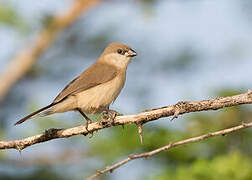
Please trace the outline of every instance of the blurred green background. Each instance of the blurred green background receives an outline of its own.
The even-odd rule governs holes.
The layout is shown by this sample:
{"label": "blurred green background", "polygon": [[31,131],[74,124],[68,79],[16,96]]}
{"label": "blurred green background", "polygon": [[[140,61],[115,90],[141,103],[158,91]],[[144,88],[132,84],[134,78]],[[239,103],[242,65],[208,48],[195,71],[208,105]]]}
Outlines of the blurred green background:
{"label": "blurred green background", "polygon": [[[148,109],[174,104],[180,101],[193,101],[231,95],[244,92],[251,88],[252,66],[252,0],[143,0],[108,0],[98,5],[61,33],[51,47],[43,53],[31,71],[14,86],[4,100],[0,102],[0,140],[9,140],[18,139],[37,134],[49,128],[66,128],[75,126],[85,123],[78,113],[71,112],[35,119],[16,127],[12,126],[16,121],[31,112],[50,103],[63,87],[86,68],[95,61],[109,42],[122,42],[128,44],[138,52],[138,56],[133,60],[128,69],[127,79],[125,87],[116,101],[111,108],[125,114],[132,114]],[[128,125],[123,129],[119,127],[110,128],[97,132],[92,139],[82,136],[76,136],[66,139],[60,139],[32,146],[22,151],[21,155],[16,150],[8,150],[0,151],[0,180],[32,180],[83,179],[109,164],[115,163],[133,153],[138,153],[152,150],[175,141],[230,127],[246,122],[250,122],[252,115],[251,105],[244,105],[211,112],[205,112],[186,114],[171,122],[165,118],[144,125],[144,145],[140,144],[136,126]],[[179,180],[220,180],[252,180],[252,131],[248,129],[222,137],[216,137],[196,143],[178,147],[166,152],[161,153],[147,160],[143,159],[133,161],[116,170],[112,173],[99,177],[99,179],[124,180],[128,179],[137,180],[164,180],[168,179]],[[0,0],[0,66],[2,71],[20,49],[28,45],[39,30],[47,26],[55,14],[67,9],[71,6],[74,0],[36,1]]]}

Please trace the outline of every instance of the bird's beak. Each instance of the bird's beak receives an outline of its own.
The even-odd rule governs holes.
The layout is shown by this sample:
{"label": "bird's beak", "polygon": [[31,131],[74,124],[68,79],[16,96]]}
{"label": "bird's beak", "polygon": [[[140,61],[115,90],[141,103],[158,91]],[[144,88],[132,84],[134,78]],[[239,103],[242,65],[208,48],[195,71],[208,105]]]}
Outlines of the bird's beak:
{"label": "bird's beak", "polygon": [[127,52],[126,56],[128,57],[132,57],[137,56],[137,53],[132,49],[131,49]]}

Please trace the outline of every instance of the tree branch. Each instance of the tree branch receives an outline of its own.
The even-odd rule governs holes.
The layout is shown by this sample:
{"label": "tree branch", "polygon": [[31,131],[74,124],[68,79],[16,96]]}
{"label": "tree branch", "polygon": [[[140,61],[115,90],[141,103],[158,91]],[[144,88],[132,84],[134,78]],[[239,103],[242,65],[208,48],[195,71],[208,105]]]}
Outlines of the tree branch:
{"label": "tree branch", "polygon": [[76,0],[69,10],[63,13],[57,15],[53,17],[52,22],[38,33],[35,37],[32,43],[24,49],[19,52],[5,69],[0,75],[0,100],[2,100],[12,86],[28,72],[32,67],[41,53],[45,51],[52,43],[60,32],[75,21],[79,17],[81,13],[85,12],[92,6],[101,1],[102,0]]}
{"label": "tree branch", "polygon": [[96,173],[87,178],[87,180],[91,180],[107,172],[111,172],[112,174],[112,171],[131,161],[135,159],[144,158],[148,159],[152,156],[159,153],[170,149],[178,146],[191,143],[196,142],[212,137],[221,135],[225,136],[224,135],[250,127],[252,127],[252,122],[250,123],[244,123],[241,125],[226,129],[210,133],[195,137],[179,141],[173,143],[169,143],[169,144],[160,148],[147,152],[138,154],[130,155],[129,156],[129,157],[115,164],[110,166],[106,166],[103,170],[97,170]]}
{"label": "tree branch", "polygon": [[113,126],[129,124],[143,125],[145,123],[164,117],[172,116],[173,115],[177,117],[180,113],[181,114],[193,112],[199,111],[214,110],[220,109],[226,107],[234,106],[244,104],[252,104],[252,90],[250,90],[246,93],[233,96],[217,98],[216,99],[206,100],[195,102],[180,102],[174,105],[159,108],[145,111],[138,114],[132,115],[127,115],[117,116],[113,121],[106,119],[102,118],[100,121],[89,124],[87,132],[86,127],[87,126],[83,125],[67,129],[50,129],[41,134],[29,137],[24,139],[12,141],[0,141],[0,149],[16,149],[20,151],[25,148],[34,144],[35,144],[59,138],[65,138],[76,135],[85,134],[83,135],[91,134],[96,131]]}

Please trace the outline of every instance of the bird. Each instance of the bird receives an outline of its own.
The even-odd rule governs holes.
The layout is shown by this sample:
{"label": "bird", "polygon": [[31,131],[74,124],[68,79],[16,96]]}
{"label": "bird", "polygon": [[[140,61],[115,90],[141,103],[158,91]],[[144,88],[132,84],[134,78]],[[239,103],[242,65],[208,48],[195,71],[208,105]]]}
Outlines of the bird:
{"label": "bird", "polygon": [[126,78],[126,71],[129,64],[134,56],[137,56],[137,53],[129,46],[123,43],[113,42],[108,45],[104,50],[100,57],[89,67],[82,73],[68,84],[58,95],[50,104],[28,115],[14,124],[17,125],[22,123],[29,119],[36,117],[41,117],[57,113],[61,113],[69,111],[76,111],[80,113],[86,120],[86,128],[88,131],[88,126],[92,121],[86,114],[94,114],[115,112],[117,111],[110,110],[109,107],[116,99],[124,86]]}

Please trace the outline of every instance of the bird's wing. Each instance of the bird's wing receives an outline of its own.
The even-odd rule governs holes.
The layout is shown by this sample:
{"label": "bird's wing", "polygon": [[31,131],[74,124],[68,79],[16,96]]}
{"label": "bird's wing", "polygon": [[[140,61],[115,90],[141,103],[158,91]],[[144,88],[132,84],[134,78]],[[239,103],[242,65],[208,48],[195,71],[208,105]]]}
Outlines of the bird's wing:
{"label": "bird's wing", "polygon": [[113,66],[108,64],[96,63],[95,63],[91,66],[79,76],[69,83],[55,99],[54,98],[53,104],[57,103],[61,101],[70,95],[73,95],[91,88],[98,85],[109,81],[115,78],[117,73],[117,69]]}

